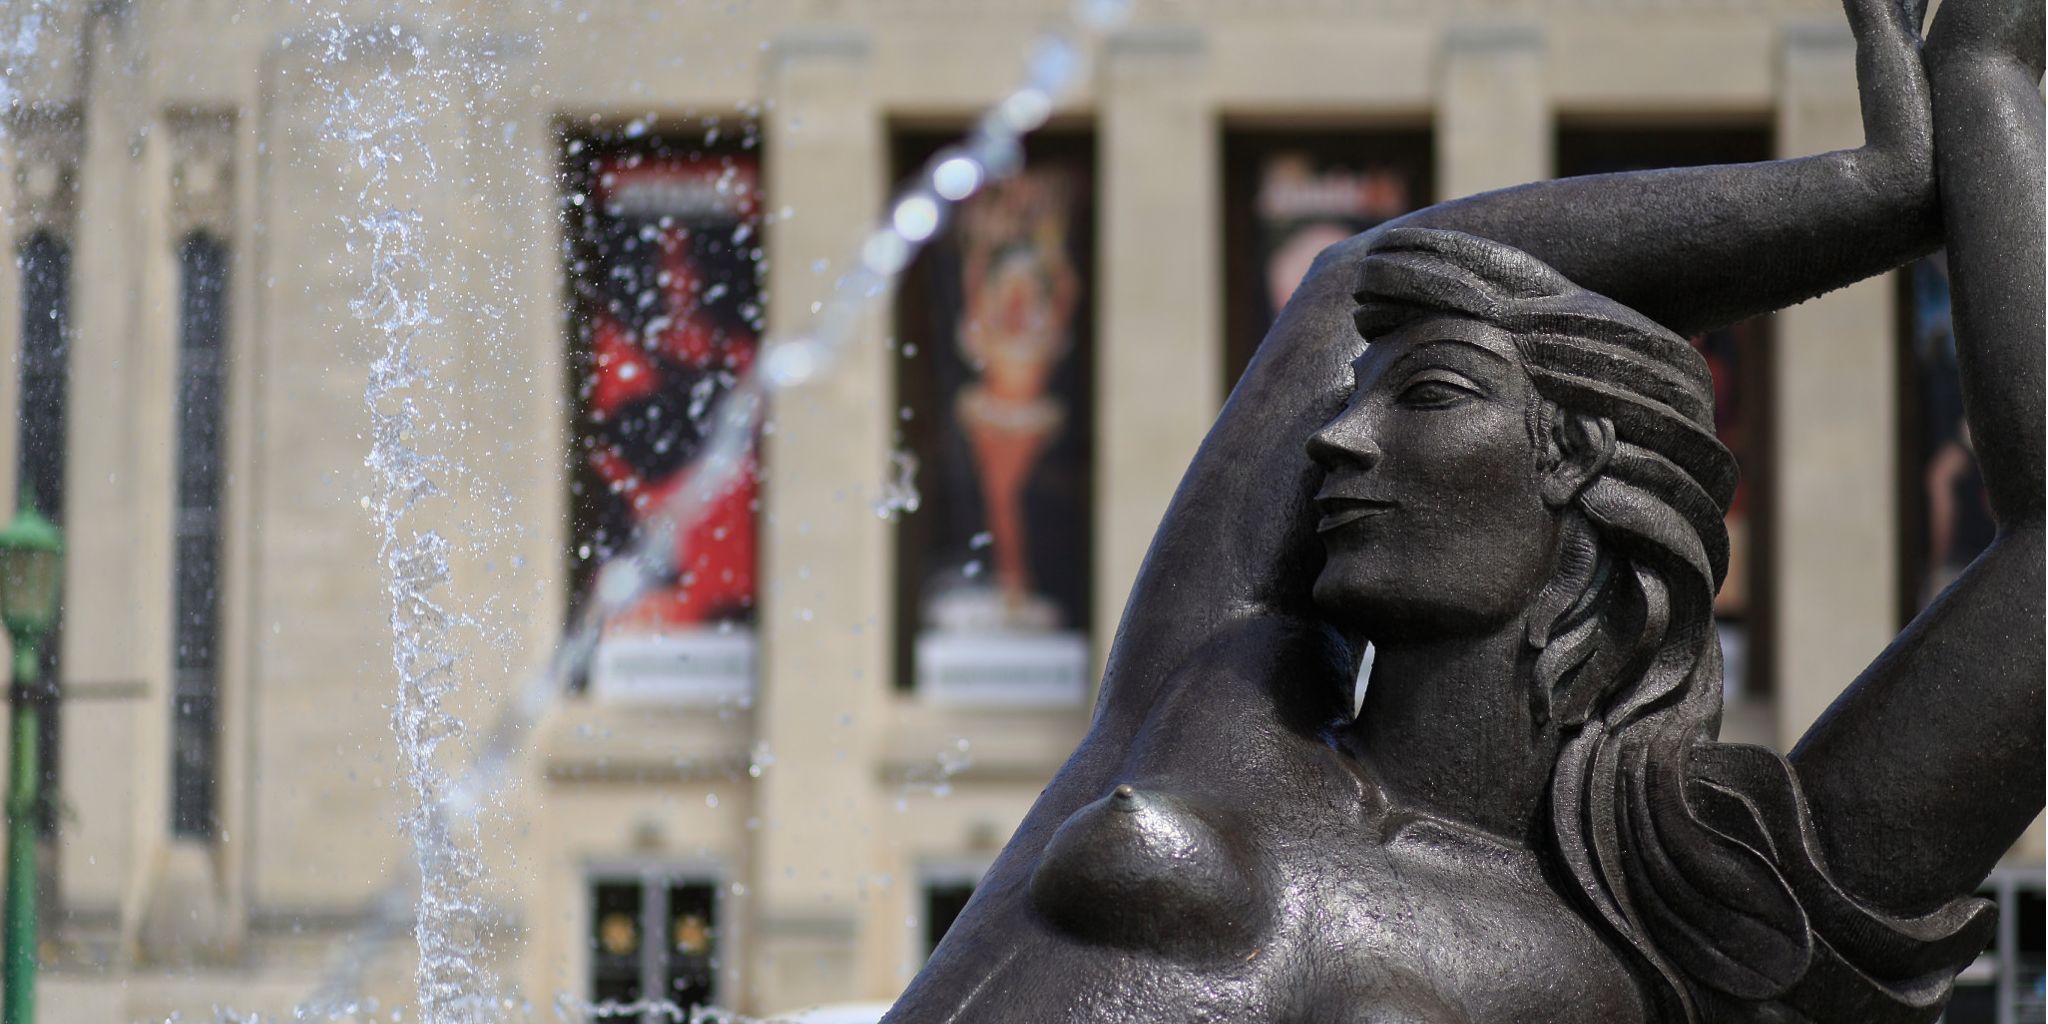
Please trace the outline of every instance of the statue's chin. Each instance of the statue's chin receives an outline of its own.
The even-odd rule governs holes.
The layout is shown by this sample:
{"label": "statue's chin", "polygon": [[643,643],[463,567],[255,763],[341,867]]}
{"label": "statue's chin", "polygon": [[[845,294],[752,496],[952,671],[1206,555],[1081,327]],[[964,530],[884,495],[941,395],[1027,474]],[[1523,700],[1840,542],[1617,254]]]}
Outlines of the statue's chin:
{"label": "statue's chin", "polygon": [[1506,596],[1489,593],[1464,594],[1453,588],[1418,582],[1396,583],[1363,578],[1362,574],[1334,572],[1327,566],[1314,585],[1311,595],[1321,616],[1349,637],[1379,645],[1431,643],[1487,635],[1518,617],[1523,604]]}

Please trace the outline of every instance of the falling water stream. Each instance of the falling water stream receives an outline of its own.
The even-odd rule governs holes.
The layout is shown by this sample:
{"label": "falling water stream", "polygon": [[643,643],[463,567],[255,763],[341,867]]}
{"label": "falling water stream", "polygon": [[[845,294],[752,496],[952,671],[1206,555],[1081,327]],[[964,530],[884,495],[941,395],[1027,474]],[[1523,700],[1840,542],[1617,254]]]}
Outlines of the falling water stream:
{"label": "falling water stream", "polygon": [[[447,814],[450,779],[440,757],[443,746],[460,739],[464,725],[448,706],[465,678],[462,644],[454,633],[469,624],[449,595],[453,541],[432,523],[430,508],[451,498],[444,482],[464,472],[451,458],[458,423],[436,369],[445,359],[448,314],[431,226],[415,204],[443,177],[428,117],[418,98],[465,92],[490,78],[489,66],[439,40],[394,24],[382,30],[334,24],[319,31],[320,69],[339,67],[370,53],[383,58],[383,67],[366,81],[321,83],[334,98],[326,129],[346,145],[361,177],[346,245],[366,283],[349,310],[377,341],[363,395],[368,413],[372,489],[365,502],[377,530],[378,556],[387,593],[394,689],[390,706],[400,771],[410,799],[400,824],[412,847],[412,931],[420,956],[414,973],[419,1017],[429,1024],[479,1024],[496,1019],[497,988],[486,967],[487,912],[476,816]],[[361,963],[330,982],[318,1001],[353,1007]]]}

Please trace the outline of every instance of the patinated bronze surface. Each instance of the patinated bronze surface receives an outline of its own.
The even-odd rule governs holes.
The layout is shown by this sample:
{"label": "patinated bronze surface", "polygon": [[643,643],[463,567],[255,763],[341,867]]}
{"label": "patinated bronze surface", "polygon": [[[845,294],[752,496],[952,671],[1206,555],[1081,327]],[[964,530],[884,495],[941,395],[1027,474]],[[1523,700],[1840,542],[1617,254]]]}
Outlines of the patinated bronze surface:
{"label": "patinated bronze surface", "polygon": [[[2042,15],[2039,0],[1947,0],[1922,53],[1918,15],[1883,0],[1849,0],[1867,128],[1863,148],[1797,160],[1550,181],[1442,204],[1330,249],[1285,309],[1182,482],[1127,604],[1090,734],[1045,792],[889,1022],[1933,1021],[1955,975],[1991,938],[1991,908],[1967,896],[2043,805],[2043,252]],[[1793,303],[1896,266],[1947,243],[1968,412],[2001,532],[1993,547],[1856,680],[1790,756],[1717,742],[1721,687],[1710,602],[1728,566],[1723,519],[1737,467],[1713,435],[1708,372],[1681,336]],[[1364,641],[1378,651],[1363,711],[1350,713],[1351,679]]]}

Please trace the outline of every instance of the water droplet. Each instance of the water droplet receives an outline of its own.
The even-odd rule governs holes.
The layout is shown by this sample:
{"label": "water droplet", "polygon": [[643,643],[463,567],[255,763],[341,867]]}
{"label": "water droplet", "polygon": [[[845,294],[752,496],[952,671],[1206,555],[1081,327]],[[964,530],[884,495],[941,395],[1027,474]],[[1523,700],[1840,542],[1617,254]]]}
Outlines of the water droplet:
{"label": "water droplet", "polygon": [[932,186],[939,195],[950,201],[960,201],[973,194],[982,183],[983,171],[979,163],[964,155],[955,155],[941,162],[934,170],[932,176]]}
{"label": "water droplet", "polygon": [[1041,39],[1036,45],[1030,61],[1030,77],[1041,89],[1055,89],[1066,83],[1074,74],[1080,64],[1080,56],[1074,45],[1066,39],[1055,36],[1049,36]]}
{"label": "water droplet", "polygon": [[904,451],[891,452],[888,474],[883,482],[879,496],[874,505],[877,516],[893,523],[903,514],[916,512],[922,503],[915,477],[920,463],[914,454]]}
{"label": "water droplet", "polygon": [[929,238],[937,228],[939,220],[939,206],[929,195],[919,193],[907,197],[897,204],[892,215],[892,223],[897,233],[908,241],[920,242]]}
{"label": "water droplet", "polygon": [[1100,32],[1114,27],[1127,18],[1130,8],[1130,0],[1074,0],[1074,20],[1088,30]]}
{"label": "water droplet", "polygon": [[874,233],[862,247],[863,264],[876,274],[885,277],[893,276],[907,264],[910,254],[910,248],[904,237],[893,230],[885,229]]}
{"label": "water droplet", "polygon": [[1051,98],[1043,90],[1033,87],[1019,90],[1006,98],[997,108],[996,115],[1011,132],[1019,134],[1032,131],[1043,125],[1050,115],[1052,107]]}
{"label": "water droplet", "polygon": [[761,357],[760,372],[772,389],[780,390],[799,385],[809,380],[818,371],[820,358],[817,342],[802,338],[793,338],[772,343]]}

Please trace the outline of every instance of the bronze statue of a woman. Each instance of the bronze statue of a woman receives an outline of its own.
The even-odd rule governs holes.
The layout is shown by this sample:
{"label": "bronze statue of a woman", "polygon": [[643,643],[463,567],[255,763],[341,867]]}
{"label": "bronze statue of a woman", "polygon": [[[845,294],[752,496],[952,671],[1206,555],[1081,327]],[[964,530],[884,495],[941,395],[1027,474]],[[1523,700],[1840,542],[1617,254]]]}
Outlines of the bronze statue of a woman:
{"label": "bronze statue of a woman", "polygon": [[[1432,207],[1330,249],[1288,305],[1191,466],[1132,590],[1090,733],[1033,809],[935,955],[886,1019],[892,1022],[1931,1021],[1991,932],[1990,907],[1967,896],[2043,805],[2043,19],[2039,0],[1947,0],[1923,49],[1917,14],[1885,0],[1846,0],[1857,42],[1867,144],[1809,159],[1549,181]],[[1993,546],[1856,680],[1790,756],[1716,742],[1721,687],[1710,604],[1728,563],[1723,518],[1737,469],[1714,435],[1707,368],[1680,336],[1789,304],[1895,266],[1947,240],[1966,404],[2001,533]],[[1352,715],[1350,682],[1363,641],[1378,650],[1363,709]]]}

